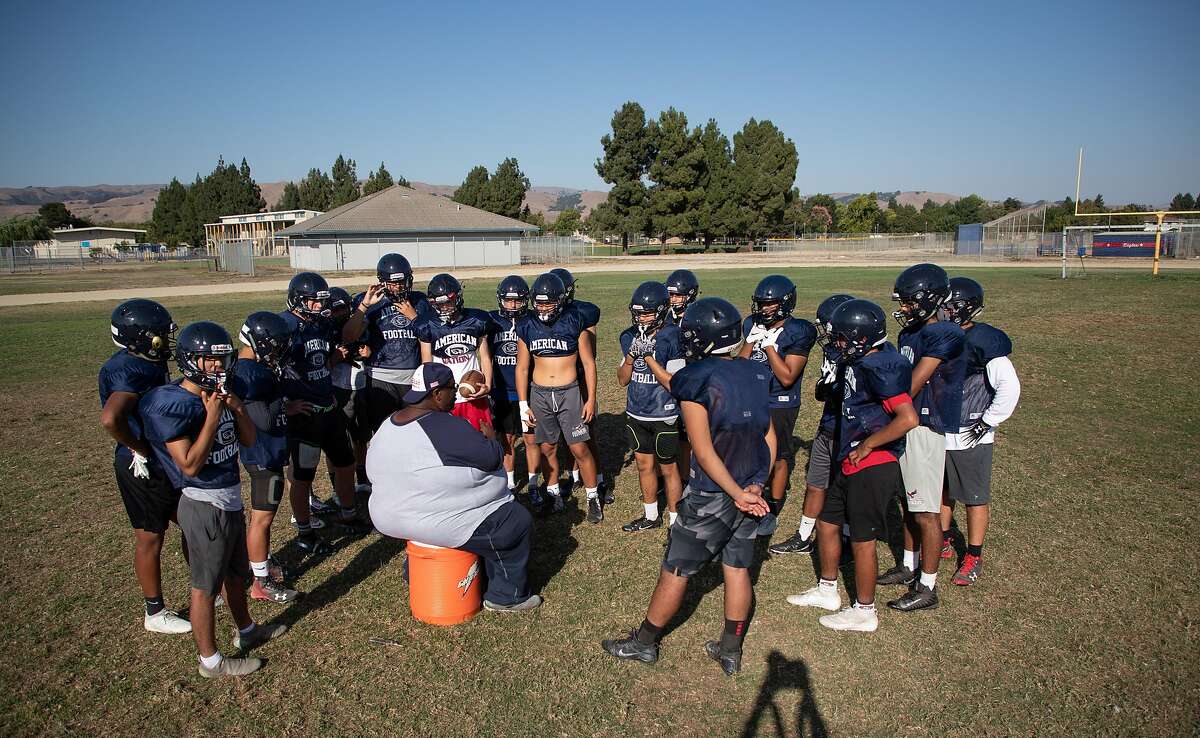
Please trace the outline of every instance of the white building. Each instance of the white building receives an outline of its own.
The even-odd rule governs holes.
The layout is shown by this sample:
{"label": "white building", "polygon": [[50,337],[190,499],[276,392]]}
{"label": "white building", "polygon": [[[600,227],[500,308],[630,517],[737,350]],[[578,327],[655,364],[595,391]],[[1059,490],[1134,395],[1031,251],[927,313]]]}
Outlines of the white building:
{"label": "white building", "polygon": [[54,240],[49,244],[52,250],[59,253],[68,251],[81,250],[85,256],[93,249],[105,250],[110,252],[115,251],[117,246],[123,244],[131,245],[145,241],[147,231],[139,229],[131,229],[100,226],[79,228],[62,228],[53,230]]}
{"label": "white building", "polygon": [[204,224],[206,247],[211,253],[218,243],[233,241],[253,241],[255,255],[271,255],[284,252],[286,248],[286,239],[280,239],[277,235],[279,231],[324,214],[313,210],[300,209],[294,210],[221,216],[218,223]]}

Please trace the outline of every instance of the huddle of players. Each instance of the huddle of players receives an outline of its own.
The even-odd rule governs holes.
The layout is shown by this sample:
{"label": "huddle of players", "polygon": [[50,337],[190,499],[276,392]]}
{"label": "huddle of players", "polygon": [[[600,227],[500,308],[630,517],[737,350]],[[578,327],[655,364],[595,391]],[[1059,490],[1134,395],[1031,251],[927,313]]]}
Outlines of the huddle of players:
{"label": "huddle of players", "polygon": [[[1012,343],[1002,331],[974,319],[983,307],[983,288],[972,279],[950,277],[937,265],[918,264],[902,272],[894,287],[899,350],[888,341],[885,312],[871,301],[835,294],[819,304],[816,326],[794,316],[795,286],[785,277],[773,274],[760,282],[753,295],[751,314],[743,323],[730,303],[710,297],[692,303],[699,287],[688,273],[688,302],[679,301],[678,331],[657,315],[664,288],[646,282],[635,290],[630,307],[634,325],[621,336],[626,358],[617,376],[625,384],[632,375],[662,388],[660,414],[679,406],[694,458],[681,465],[690,478],[689,495],[673,500],[667,474],[669,509],[680,509],[646,617],[627,637],[604,640],[601,646],[614,657],[654,663],[663,629],[680,607],[688,578],[719,553],[725,578],[725,627],[719,638],[705,643],[705,651],[728,675],[738,671],[753,595],[748,574],[755,536],[772,534],[785,497],[793,456],[792,435],[800,402],[798,388],[811,346],[819,340],[824,356],[815,394],[825,405],[810,454],[801,522],[795,535],[769,549],[776,554],[812,552],[814,530],[820,565],[818,586],[787,598],[790,603],[836,611],[819,622],[830,629],[872,632],[879,626],[874,604],[876,583],[909,587],[888,606],[901,612],[937,607],[937,560],[954,556],[951,528],[954,503],[967,505],[968,546],[953,583],[970,586],[982,572],[982,544],[987,524],[994,429],[1014,411],[1021,387],[1009,358]],[[627,418],[650,519],[654,477],[650,453],[659,447],[646,445],[648,403],[630,386]],[[886,508],[898,496],[904,508],[904,559],[880,577],[875,542],[884,536]],[[856,602],[843,609],[836,579],[845,536],[854,557]],[[686,364],[668,370],[681,345]],[[625,529],[650,528],[643,518]]]}

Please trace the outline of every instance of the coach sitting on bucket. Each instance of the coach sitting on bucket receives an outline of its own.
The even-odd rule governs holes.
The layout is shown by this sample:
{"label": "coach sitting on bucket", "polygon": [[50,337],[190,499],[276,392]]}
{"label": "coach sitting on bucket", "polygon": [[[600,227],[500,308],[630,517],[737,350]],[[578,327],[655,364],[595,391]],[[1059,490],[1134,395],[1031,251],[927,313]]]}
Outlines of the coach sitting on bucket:
{"label": "coach sitting on bucket", "polygon": [[424,544],[464,550],[482,557],[488,579],[483,606],[492,611],[525,611],[540,606],[542,597],[528,594],[527,573],[533,519],[508,490],[502,451],[491,425],[481,425],[482,434],[468,422],[451,414],[457,390],[449,367],[428,361],[415,370],[410,389],[403,398],[407,406],[382,424],[371,441],[365,464],[374,489],[369,502],[372,523],[383,534]]}

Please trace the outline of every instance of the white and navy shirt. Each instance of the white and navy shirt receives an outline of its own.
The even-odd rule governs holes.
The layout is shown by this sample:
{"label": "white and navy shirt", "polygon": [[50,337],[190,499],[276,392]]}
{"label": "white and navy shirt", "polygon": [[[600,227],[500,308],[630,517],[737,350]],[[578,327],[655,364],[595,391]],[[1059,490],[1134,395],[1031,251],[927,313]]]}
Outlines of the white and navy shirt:
{"label": "white and navy shirt", "polygon": [[[456,322],[450,325],[443,324],[436,315],[430,315],[422,319],[416,326],[416,332],[421,342],[430,344],[432,360],[450,368],[457,385],[468,371],[481,369],[478,353],[479,346],[486,340],[491,317],[485,311],[467,307]],[[456,402],[468,402],[468,398],[456,393]]]}
{"label": "white and navy shirt", "polygon": [[[679,411],[677,402],[670,392],[660,384],[643,358],[639,357],[633,360],[633,371],[627,388],[627,399],[626,414],[639,420],[673,422],[678,418]],[[685,361],[678,328],[673,325],[665,325],[652,336],[655,343],[654,356],[657,363],[671,373],[683,368]],[[619,337],[622,353],[627,356],[634,340],[639,336],[637,327],[630,326]]]}

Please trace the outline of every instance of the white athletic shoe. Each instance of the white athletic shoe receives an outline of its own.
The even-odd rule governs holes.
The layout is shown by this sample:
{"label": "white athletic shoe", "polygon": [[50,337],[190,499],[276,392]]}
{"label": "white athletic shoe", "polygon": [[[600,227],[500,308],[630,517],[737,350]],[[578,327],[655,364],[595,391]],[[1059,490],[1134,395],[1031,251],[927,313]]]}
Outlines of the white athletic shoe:
{"label": "white athletic shoe", "polygon": [[190,621],[182,618],[175,611],[164,609],[153,615],[144,615],[144,626],[147,631],[168,634],[180,634],[189,633],[193,630]]}
{"label": "white athletic shoe", "polygon": [[842,605],[839,589],[815,586],[799,594],[789,595],[786,599],[789,604],[804,607],[817,607],[832,611],[838,610]]}
{"label": "white athletic shoe", "polygon": [[834,630],[847,631],[874,632],[878,626],[878,620],[876,610],[849,606],[834,614],[823,616],[819,619],[820,624]]}
{"label": "white athletic shoe", "polygon": [[[325,528],[326,524],[322,519],[314,515],[310,517],[310,529],[317,530]],[[295,516],[293,515],[290,520],[291,525],[298,528],[298,522]]]}

